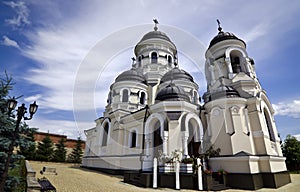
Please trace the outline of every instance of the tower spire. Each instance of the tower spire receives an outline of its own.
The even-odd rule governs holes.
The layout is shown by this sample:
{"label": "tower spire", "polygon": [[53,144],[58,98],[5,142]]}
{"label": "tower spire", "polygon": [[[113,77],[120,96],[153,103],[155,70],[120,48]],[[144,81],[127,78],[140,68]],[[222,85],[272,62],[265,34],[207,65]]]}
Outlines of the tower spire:
{"label": "tower spire", "polygon": [[220,19],[217,19],[218,27],[219,32],[223,31],[222,30],[221,24],[219,20]]}
{"label": "tower spire", "polygon": [[158,29],[157,25],[159,24],[159,23],[157,19],[153,19],[154,25],[155,23],[154,30],[157,31]]}

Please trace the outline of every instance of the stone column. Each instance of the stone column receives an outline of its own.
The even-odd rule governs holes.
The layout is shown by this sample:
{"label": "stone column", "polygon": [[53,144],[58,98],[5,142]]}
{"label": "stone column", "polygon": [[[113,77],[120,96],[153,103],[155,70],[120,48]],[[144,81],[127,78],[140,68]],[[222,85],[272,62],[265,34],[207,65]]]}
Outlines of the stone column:
{"label": "stone column", "polygon": [[199,190],[203,190],[202,175],[201,163],[199,158],[197,158],[197,162],[198,172],[198,188]]}
{"label": "stone column", "polygon": [[164,134],[162,138],[163,142],[163,154],[166,155],[167,155],[168,151],[167,149],[168,149],[167,145],[168,147],[168,132],[166,131],[164,131]]}
{"label": "stone column", "polygon": [[180,168],[180,164],[177,160],[175,165],[176,167],[175,166],[176,171],[175,169],[176,173],[176,189],[179,190],[180,188],[180,179],[179,174]]}
{"label": "stone column", "polygon": [[150,155],[150,142],[151,142],[150,138],[146,138],[145,141],[146,153],[145,153],[147,157]]}
{"label": "stone column", "polygon": [[157,166],[158,162],[157,164],[157,158],[154,158],[153,163],[153,188],[157,188]]}
{"label": "stone column", "polygon": [[230,58],[225,58],[225,61],[227,66],[228,74],[229,78],[232,78],[233,77],[233,73],[232,66],[230,60]]}
{"label": "stone column", "polygon": [[183,150],[183,154],[184,158],[190,157],[188,155],[188,143],[187,145],[188,136],[184,133],[186,132],[182,132],[182,143],[183,147],[182,145]]}

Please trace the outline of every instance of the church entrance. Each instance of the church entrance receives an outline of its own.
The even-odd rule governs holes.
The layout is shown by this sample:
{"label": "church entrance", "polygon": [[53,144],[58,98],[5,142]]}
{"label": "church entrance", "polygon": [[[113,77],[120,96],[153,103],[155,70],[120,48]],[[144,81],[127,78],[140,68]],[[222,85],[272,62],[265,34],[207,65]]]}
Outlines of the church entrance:
{"label": "church entrance", "polygon": [[199,157],[200,155],[200,150],[201,142],[198,140],[194,139],[197,138],[197,130],[198,126],[195,125],[198,125],[194,122],[195,123],[191,123],[194,121],[189,121],[188,126],[189,131],[188,146],[188,154],[191,158],[192,156],[196,157]]}
{"label": "church entrance", "polygon": [[196,157],[199,157],[200,155],[200,151],[199,151],[201,143],[202,142],[195,142],[194,137],[193,137],[188,144],[188,154],[191,158],[192,156]]}
{"label": "church entrance", "polygon": [[155,125],[154,129],[155,129],[153,133],[153,137],[154,137],[153,139],[154,143],[153,141],[154,153],[154,157],[159,157],[159,150],[162,151],[163,149],[162,150],[163,142],[161,137],[161,133],[160,122],[158,121]]}

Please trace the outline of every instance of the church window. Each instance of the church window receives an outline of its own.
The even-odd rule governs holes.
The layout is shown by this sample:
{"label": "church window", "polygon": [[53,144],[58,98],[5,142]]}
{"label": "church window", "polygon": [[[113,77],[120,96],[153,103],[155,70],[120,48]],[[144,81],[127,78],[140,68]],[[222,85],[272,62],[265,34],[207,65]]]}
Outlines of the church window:
{"label": "church window", "polygon": [[128,102],[129,100],[129,90],[127,89],[123,89],[122,92],[121,99],[122,97],[122,102]]}
{"label": "church window", "polygon": [[109,131],[109,125],[107,122],[104,126],[102,140],[102,146],[107,146],[108,135]]}
{"label": "church window", "polygon": [[140,104],[144,105],[146,101],[146,93],[145,92],[141,92],[140,95]]}
{"label": "church window", "polygon": [[269,135],[270,140],[274,142],[275,142],[275,138],[274,131],[272,125],[271,119],[269,114],[267,110],[266,109],[265,107],[264,112],[265,120]]}
{"label": "church window", "polygon": [[151,63],[157,63],[157,61],[158,57],[156,52],[152,52],[151,55]]}
{"label": "church window", "polygon": [[238,73],[242,71],[241,63],[241,59],[240,59],[242,56],[240,52],[235,50],[236,51],[232,51],[230,54],[230,58],[232,66],[232,69],[233,73]]}
{"label": "church window", "polygon": [[137,146],[137,133],[135,130],[131,132],[130,141],[130,148],[133,148]]}
{"label": "church window", "polygon": [[198,101],[198,95],[196,91],[194,91],[193,100],[196,105]]}
{"label": "church window", "polygon": [[168,63],[169,65],[172,64],[172,58],[169,54],[168,59]]}

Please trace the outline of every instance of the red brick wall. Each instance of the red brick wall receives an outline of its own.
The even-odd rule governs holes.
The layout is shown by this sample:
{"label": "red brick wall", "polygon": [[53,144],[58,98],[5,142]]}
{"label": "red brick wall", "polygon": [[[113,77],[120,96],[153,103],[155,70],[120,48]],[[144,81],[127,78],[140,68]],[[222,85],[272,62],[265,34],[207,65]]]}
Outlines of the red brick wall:
{"label": "red brick wall", "polygon": [[[66,148],[75,148],[77,140],[73,139],[68,139],[67,136],[55,134],[49,133],[37,132],[34,134],[34,138],[36,142],[40,142],[47,136],[49,136],[53,143],[55,144],[59,142],[62,138],[64,138],[66,142],[65,143]],[[85,141],[81,141],[83,142],[82,144],[82,148],[84,151],[85,145]]]}

